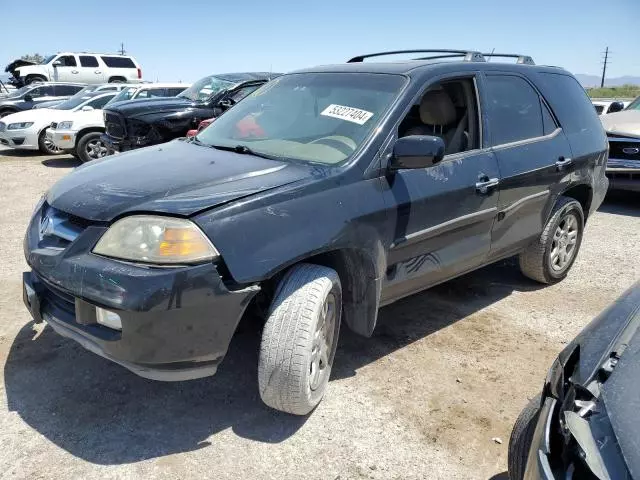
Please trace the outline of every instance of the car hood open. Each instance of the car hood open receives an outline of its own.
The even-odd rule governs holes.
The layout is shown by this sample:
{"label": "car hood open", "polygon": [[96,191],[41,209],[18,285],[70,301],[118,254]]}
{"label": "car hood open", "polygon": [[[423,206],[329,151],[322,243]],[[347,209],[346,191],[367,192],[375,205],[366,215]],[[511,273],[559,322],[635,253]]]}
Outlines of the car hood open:
{"label": "car hood open", "polygon": [[265,159],[250,155],[218,150],[177,139],[166,144],[132,151],[83,165],[56,183],[47,193],[47,200],[53,207],[84,219],[100,222],[109,222],[125,214],[136,212],[150,212],[189,216],[206,209],[310,177],[308,166]]}
{"label": "car hood open", "polygon": [[105,110],[110,110],[121,114],[129,118],[136,117],[141,117],[147,114],[153,114],[173,112],[185,109],[196,105],[192,100],[182,97],[170,97],[166,98],[130,100],[125,102],[119,102],[111,106],[107,106]]}

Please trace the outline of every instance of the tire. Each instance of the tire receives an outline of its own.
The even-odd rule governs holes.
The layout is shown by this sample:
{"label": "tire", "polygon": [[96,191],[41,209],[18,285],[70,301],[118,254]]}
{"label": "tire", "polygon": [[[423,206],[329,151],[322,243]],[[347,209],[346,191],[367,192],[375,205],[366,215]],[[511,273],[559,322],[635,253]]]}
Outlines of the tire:
{"label": "tire", "polygon": [[47,81],[46,77],[38,75],[31,75],[26,78],[24,83],[26,84],[24,85],[30,85],[30,84],[46,82]]}
{"label": "tire", "polygon": [[302,263],[291,268],[282,279],[275,293],[263,331],[259,357],[258,372],[259,391],[263,402],[272,408],[296,415],[306,415],[318,405],[326,390],[336,349],[342,313],[342,292],[339,276],[334,270],[322,266]]}
{"label": "tire", "polygon": [[550,217],[540,237],[526,248],[519,256],[520,269],[525,276],[544,284],[551,284],[559,282],[566,277],[578,254],[581,245],[584,228],[584,215],[581,204],[573,198],[560,196],[552,211]]}
{"label": "tire", "polygon": [[39,150],[43,153],[49,155],[59,155],[65,152],[62,150],[54,146],[51,142],[46,139],[46,133],[47,127],[41,131],[38,140]]}
{"label": "tire", "polygon": [[76,152],[79,159],[84,163],[103,158],[109,154],[107,146],[100,140],[102,133],[100,132],[90,132],[85,134],[77,141],[76,148]]}
{"label": "tire", "polygon": [[108,83],[119,84],[121,84],[126,83],[126,79],[122,77],[113,77],[108,80]]}
{"label": "tire", "polygon": [[541,396],[539,393],[535,398],[532,399],[522,411],[516,421],[511,434],[508,447],[508,474],[510,480],[523,480],[533,436],[538,421]]}

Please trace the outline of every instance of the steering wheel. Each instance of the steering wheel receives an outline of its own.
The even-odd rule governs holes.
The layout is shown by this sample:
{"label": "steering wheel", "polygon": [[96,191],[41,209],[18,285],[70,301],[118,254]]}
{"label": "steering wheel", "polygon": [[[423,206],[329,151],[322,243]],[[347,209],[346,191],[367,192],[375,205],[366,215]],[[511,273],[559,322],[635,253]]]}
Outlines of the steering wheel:
{"label": "steering wheel", "polygon": [[313,144],[317,143],[326,145],[337,149],[342,151],[336,143],[346,146],[350,151],[341,153],[352,153],[357,147],[356,143],[350,138],[343,136],[333,135],[319,138],[308,143]]}

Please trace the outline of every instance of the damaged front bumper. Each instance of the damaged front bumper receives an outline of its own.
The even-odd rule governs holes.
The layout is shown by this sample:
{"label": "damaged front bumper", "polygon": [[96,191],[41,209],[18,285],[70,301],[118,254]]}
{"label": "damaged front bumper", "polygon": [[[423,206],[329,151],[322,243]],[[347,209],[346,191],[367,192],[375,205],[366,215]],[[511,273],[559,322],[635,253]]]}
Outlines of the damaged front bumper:
{"label": "damaged front bumper", "polygon": [[[165,381],[184,380],[213,375],[226,353],[233,334],[250,301],[259,290],[258,285],[232,291],[227,287],[213,263],[172,268],[157,268],[126,263],[91,254],[91,250],[106,229],[102,226],[87,226],[71,240],[41,235],[41,213],[37,212],[31,222],[25,238],[25,255],[32,270],[23,274],[25,304],[36,322],[45,321],[58,333],[74,340],[90,351],[115,362],[143,377]],[[121,321],[121,330],[110,328],[97,321],[97,307],[117,314]],[[56,225],[68,225],[56,217]],[[52,215],[50,207],[46,216]]]}

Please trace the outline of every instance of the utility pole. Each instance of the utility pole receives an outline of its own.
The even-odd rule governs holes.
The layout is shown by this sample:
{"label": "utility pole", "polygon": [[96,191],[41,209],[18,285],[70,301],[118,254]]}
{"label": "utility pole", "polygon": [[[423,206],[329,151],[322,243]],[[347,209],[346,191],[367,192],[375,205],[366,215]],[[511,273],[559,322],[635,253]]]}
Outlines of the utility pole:
{"label": "utility pole", "polygon": [[119,51],[121,55],[125,55],[126,52],[124,48],[124,44],[122,43],[121,42],[121,47],[120,51]]}
{"label": "utility pole", "polygon": [[605,52],[604,51],[605,54],[603,66],[602,76],[601,81],[601,86],[599,87],[603,88],[604,86],[606,71],[608,60],[608,47],[607,45]]}

